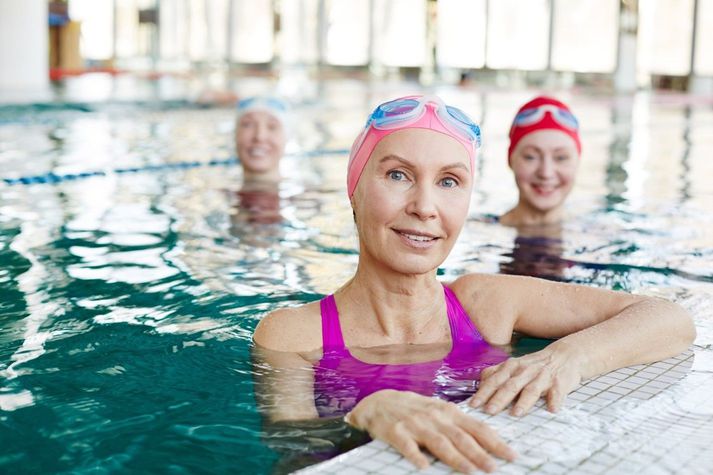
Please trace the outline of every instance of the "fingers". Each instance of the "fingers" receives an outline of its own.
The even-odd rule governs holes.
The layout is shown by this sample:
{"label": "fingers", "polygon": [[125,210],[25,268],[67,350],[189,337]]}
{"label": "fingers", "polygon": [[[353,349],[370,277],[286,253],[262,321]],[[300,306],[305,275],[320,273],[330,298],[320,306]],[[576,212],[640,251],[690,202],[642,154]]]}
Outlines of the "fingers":
{"label": "fingers", "polygon": [[420,469],[428,468],[429,462],[426,456],[420,451],[418,444],[411,434],[401,425],[397,423],[392,431],[392,436],[385,441],[394,447],[399,452],[410,462]]}
{"label": "fingers", "polygon": [[[469,473],[476,469],[474,464],[470,462],[468,458],[455,446],[454,441],[442,434],[434,432],[427,437],[422,441],[422,445],[429,450],[430,453],[447,465],[458,471],[465,473]],[[493,470],[496,465],[492,462]]]}
{"label": "fingers", "polygon": [[547,403],[547,407],[550,412],[557,412],[561,407],[567,394],[567,390],[566,392],[556,380],[547,392],[546,399]]}
{"label": "fingers", "polygon": [[545,370],[539,373],[534,380],[528,384],[520,391],[520,395],[517,400],[512,409],[511,414],[518,417],[528,413],[541,396],[547,390],[551,383],[551,378],[548,371]]}
{"label": "fingers", "polygon": [[419,447],[424,448],[443,463],[460,472],[469,473],[477,469],[490,472],[496,469],[497,465],[493,455],[512,461],[517,454],[487,424],[464,413],[454,404],[435,400],[426,413],[414,414],[395,423],[379,437],[391,445],[420,470],[429,466],[429,460]]}
{"label": "fingers", "polygon": [[485,423],[467,415],[465,420],[462,422],[461,427],[472,436],[483,449],[505,460],[512,461],[517,457],[517,453],[499,436],[495,430]]}
{"label": "fingers", "polygon": [[510,375],[508,379],[501,383],[497,389],[487,402],[484,409],[488,414],[495,414],[501,411],[520,394],[521,390],[536,377],[540,369],[534,366],[528,366],[520,369],[519,373]]}
{"label": "fingers", "polygon": [[501,385],[510,378],[510,361],[485,369],[481,373],[481,378],[478,390],[476,392],[470,399],[469,404],[472,407],[479,407],[489,400]]}

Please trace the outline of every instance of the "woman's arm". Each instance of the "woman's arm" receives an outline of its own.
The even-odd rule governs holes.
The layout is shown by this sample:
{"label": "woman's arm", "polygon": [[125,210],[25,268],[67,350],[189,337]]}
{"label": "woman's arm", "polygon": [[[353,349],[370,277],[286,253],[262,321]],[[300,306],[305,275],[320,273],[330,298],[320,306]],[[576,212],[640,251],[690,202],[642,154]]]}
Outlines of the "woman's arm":
{"label": "woman's arm", "polygon": [[266,422],[273,423],[284,421],[311,420],[318,419],[319,415],[314,404],[313,387],[314,379],[311,364],[297,353],[274,351],[256,345],[253,349],[253,374],[255,389],[255,395],[258,407]]}
{"label": "woman's arm", "polygon": [[[493,334],[500,336],[516,331],[537,337],[559,339],[543,350],[520,358],[514,358],[483,371],[480,388],[471,400],[473,406],[485,405],[486,411],[492,413],[500,411],[517,398],[512,410],[515,415],[526,413],[542,395],[546,396],[549,410],[557,410],[566,396],[583,380],[625,366],[651,362],[675,355],[685,350],[695,338],[695,327],[689,314],[679,305],[660,299],[577,285],[557,283],[535,278],[512,276],[477,276],[483,278],[477,286],[480,309],[484,309],[483,302],[487,300],[489,306],[505,306],[510,314],[500,319]],[[482,326],[489,326],[485,315],[477,322]],[[483,332],[486,336],[489,330],[483,327]]]}

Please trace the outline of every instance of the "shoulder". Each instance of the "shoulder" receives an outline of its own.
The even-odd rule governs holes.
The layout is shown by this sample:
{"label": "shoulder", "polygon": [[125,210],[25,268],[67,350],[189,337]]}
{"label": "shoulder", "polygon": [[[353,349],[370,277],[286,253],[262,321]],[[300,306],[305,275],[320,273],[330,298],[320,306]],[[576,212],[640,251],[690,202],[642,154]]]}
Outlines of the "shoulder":
{"label": "shoulder", "polygon": [[253,336],[254,342],[264,348],[277,351],[298,352],[306,352],[322,348],[321,315],[319,301],[296,307],[278,309],[268,314],[258,323]]}
{"label": "shoulder", "polygon": [[515,207],[502,215],[498,217],[498,222],[505,226],[512,227],[517,226],[518,220],[515,214]]}
{"label": "shoulder", "polygon": [[460,277],[448,285],[455,294],[466,312],[483,336],[491,343],[504,344],[509,342],[516,321],[523,305],[524,297],[523,290],[534,284],[538,279],[529,277],[494,274],[484,274],[472,273]]}
{"label": "shoulder", "polygon": [[518,288],[531,285],[535,282],[543,280],[527,276],[495,274],[470,273],[460,277],[448,285],[460,298],[462,293],[464,297],[471,297],[482,296],[484,292],[494,296],[504,294],[511,294],[513,288]]}

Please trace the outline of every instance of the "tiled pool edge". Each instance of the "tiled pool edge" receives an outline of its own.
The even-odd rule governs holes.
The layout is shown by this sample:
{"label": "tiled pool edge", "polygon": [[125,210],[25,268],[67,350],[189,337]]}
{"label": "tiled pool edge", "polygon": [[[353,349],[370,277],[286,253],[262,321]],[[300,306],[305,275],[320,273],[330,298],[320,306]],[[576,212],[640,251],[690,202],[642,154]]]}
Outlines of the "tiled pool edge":
{"label": "tiled pool edge", "polygon": [[[685,411],[680,407],[681,401],[691,407],[703,402],[708,389],[713,388],[713,373],[706,371],[692,371],[694,351],[690,349],[681,355],[651,364],[622,368],[587,381],[569,395],[568,403],[557,415],[546,412],[541,401],[537,408],[525,417],[515,418],[503,413],[493,416],[463,406],[464,410],[479,419],[488,421],[520,454],[514,463],[500,462],[498,473],[537,473],[554,474],[575,472],[588,474],[601,473],[705,473],[708,467],[713,467],[713,453],[708,448],[713,445],[713,410],[698,412]],[[296,472],[305,475],[320,474],[411,473],[428,474],[451,473],[451,469],[440,463],[435,463],[427,470],[419,471],[384,443],[375,441],[317,465]]]}

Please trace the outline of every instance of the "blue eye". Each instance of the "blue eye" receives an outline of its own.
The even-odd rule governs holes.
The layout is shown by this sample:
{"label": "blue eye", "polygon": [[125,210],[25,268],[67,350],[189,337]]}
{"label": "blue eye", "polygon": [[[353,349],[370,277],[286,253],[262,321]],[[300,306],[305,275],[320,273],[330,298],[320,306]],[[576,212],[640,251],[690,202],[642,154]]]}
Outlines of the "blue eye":
{"label": "blue eye", "polygon": [[567,155],[560,155],[555,157],[555,160],[559,162],[563,162],[569,160],[570,157]]}
{"label": "blue eye", "polygon": [[458,186],[458,184],[457,180],[451,177],[446,177],[441,180],[441,185],[446,188],[453,188],[457,186]]}
{"label": "blue eye", "polygon": [[388,177],[395,181],[401,181],[405,179],[406,175],[402,172],[398,170],[392,170],[387,173]]}

